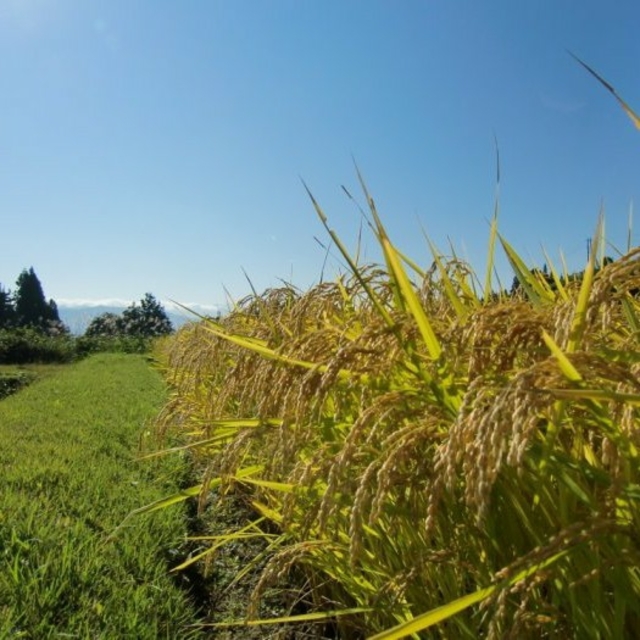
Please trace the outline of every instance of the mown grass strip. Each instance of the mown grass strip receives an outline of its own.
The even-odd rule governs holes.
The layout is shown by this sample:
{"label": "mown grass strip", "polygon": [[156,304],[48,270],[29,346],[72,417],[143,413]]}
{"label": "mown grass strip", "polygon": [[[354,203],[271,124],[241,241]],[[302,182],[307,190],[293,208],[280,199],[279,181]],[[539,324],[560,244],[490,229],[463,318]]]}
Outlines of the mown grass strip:
{"label": "mown grass strip", "polygon": [[0,402],[0,638],[48,638],[66,634],[80,638],[192,638],[196,632],[185,628],[196,620],[185,591],[169,578],[168,565],[180,561],[186,520],[180,510],[173,509],[129,519],[116,535],[111,535],[129,512],[178,488],[185,463],[175,456],[142,462],[136,460],[141,429],[155,414],[165,398],[164,384],[142,356],[103,354],[71,366]]}

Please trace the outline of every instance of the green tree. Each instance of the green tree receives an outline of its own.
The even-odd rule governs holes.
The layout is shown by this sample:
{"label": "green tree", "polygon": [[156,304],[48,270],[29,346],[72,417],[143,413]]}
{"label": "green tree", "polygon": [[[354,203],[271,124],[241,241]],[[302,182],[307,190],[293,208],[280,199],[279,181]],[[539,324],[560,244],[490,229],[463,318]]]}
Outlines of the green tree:
{"label": "green tree", "polygon": [[150,338],[170,334],[174,329],[163,307],[152,294],[146,293],[139,304],[134,303],[124,310],[121,315],[108,312],[94,318],[88,326],[85,332],[86,337],[115,337],[122,336],[140,338]]}
{"label": "green tree", "polygon": [[111,312],[106,312],[96,317],[90,322],[85,331],[85,336],[90,337],[115,337],[123,335],[123,327],[122,316]]}
{"label": "green tree", "polygon": [[42,286],[32,266],[29,270],[23,269],[16,282],[16,289],[14,297],[15,310],[18,326],[31,327],[46,331],[59,330],[63,327],[58,314],[57,306],[53,300],[46,301]]}
{"label": "green tree", "polygon": [[0,329],[5,328],[10,328],[15,325],[16,317],[15,311],[10,290],[5,290],[0,283]]}
{"label": "green tree", "polygon": [[123,312],[122,316],[123,330],[126,335],[143,337],[147,338],[160,336],[170,334],[173,330],[172,324],[163,307],[155,298],[151,293],[146,293],[138,306],[135,302]]}

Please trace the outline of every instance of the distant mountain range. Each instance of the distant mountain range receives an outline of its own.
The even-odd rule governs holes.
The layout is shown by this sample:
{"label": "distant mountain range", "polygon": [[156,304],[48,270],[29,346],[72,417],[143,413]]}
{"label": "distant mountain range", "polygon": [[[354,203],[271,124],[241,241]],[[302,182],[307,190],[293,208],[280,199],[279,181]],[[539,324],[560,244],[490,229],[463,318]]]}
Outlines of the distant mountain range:
{"label": "distant mountain range", "polygon": [[[79,335],[83,333],[89,324],[94,318],[107,312],[118,314],[122,313],[128,305],[116,306],[118,305],[87,305],[77,304],[69,305],[62,302],[58,304],[58,310],[61,321],[70,329],[73,334]],[[184,311],[175,308],[171,309],[165,306],[167,314],[174,328],[178,328],[188,322],[198,320],[197,316],[193,316]],[[201,307],[197,305],[192,305],[193,310],[202,315],[216,315],[217,311],[213,309]]]}

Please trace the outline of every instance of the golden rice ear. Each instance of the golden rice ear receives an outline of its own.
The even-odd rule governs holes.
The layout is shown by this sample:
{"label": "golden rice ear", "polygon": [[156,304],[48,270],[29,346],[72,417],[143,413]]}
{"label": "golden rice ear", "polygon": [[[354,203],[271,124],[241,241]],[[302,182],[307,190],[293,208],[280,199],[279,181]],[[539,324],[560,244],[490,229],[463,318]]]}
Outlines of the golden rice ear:
{"label": "golden rice ear", "polygon": [[613,86],[605,80],[587,64],[570,51],[567,52],[582,66],[591,74],[614,96],[633,123],[640,130],[640,118],[622,98],[617,93]]}

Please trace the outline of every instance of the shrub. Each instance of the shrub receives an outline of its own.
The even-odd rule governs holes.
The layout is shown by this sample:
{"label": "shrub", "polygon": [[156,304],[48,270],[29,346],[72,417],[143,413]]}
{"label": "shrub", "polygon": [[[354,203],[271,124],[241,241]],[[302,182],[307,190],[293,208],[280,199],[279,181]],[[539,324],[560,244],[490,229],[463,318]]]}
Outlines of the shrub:
{"label": "shrub", "polygon": [[145,353],[150,352],[153,340],[140,336],[114,335],[86,335],[76,338],[75,345],[76,351],[79,357],[83,357],[92,353],[102,352],[131,353]]}
{"label": "shrub", "polygon": [[9,329],[0,330],[0,364],[49,363],[62,363],[72,361],[76,356],[74,339],[69,334],[50,335],[34,328]]}

